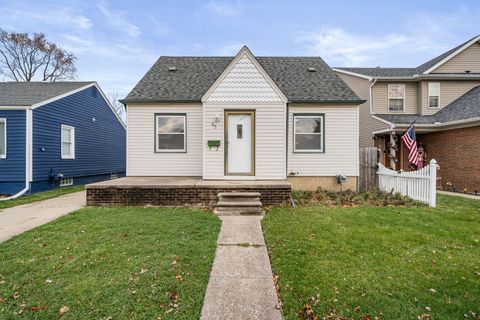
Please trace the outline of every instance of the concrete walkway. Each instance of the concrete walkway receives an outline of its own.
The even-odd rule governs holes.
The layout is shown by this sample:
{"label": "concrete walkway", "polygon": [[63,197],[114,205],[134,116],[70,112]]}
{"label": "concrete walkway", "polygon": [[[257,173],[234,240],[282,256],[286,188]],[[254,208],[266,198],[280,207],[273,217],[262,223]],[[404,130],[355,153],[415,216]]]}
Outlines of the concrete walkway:
{"label": "concrete walkway", "polygon": [[4,241],[14,236],[56,219],[73,211],[80,209],[85,206],[85,191],[73,193],[58,197],[29,204],[22,205],[0,210],[0,242]]}
{"label": "concrete walkway", "polygon": [[466,194],[457,192],[453,192],[445,191],[438,190],[437,193],[451,196],[455,196],[462,197],[470,199],[480,200],[480,196],[478,196],[471,194]]}
{"label": "concrete walkway", "polygon": [[222,224],[212,271],[210,277],[201,314],[201,320],[234,319],[248,320],[253,319],[281,319],[281,313],[278,307],[278,300],[274,284],[273,277],[260,223],[262,216],[221,216]]}

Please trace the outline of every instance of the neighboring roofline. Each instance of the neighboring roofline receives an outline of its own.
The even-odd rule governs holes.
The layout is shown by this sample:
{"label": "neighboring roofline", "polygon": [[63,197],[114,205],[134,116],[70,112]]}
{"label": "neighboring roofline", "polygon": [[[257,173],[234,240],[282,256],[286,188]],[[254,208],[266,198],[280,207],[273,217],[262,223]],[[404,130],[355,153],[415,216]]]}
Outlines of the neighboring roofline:
{"label": "neighboring roofline", "polygon": [[190,99],[192,100],[187,99],[173,100],[169,99],[169,100],[149,99],[121,99],[120,102],[126,105],[138,103],[139,104],[143,103],[147,104],[160,103],[200,103],[201,105],[202,101],[199,99]]}
{"label": "neighboring roofline", "polygon": [[247,46],[243,46],[234,58],[221,74],[210,87],[201,98],[202,103],[208,100],[213,92],[229,73],[240,59],[241,59],[243,54],[247,55],[253,63],[259,72],[261,73],[277,94],[284,104],[285,103],[289,102],[286,96],[268,74],[260,64],[252,53]]}
{"label": "neighboring roofline", "polygon": [[288,103],[290,104],[294,103],[295,104],[305,104],[320,103],[325,104],[329,103],[336,104],[353,104],[358,105],[366,102],[368,100],[364,100],[360,99],[361,100],[289,100]]}
{"label": "neighboring roofline", "polygon": [[480,80],[480,74],[469,74],[465,73],[459,74],[424,74],[409,76],[369,76],[365,74],[361,74],[356,72],[347,71],[342,69],[332,68],[334,71],[357,77],[365,79],[371,81],[375,79],[382,81],[414,81],[426,79],[446,79],[475,80]]}
{"label": "neighboring roofline", "polygon": [[30,109],[35,109],[40,107],[63,98],[75,93],[79,92],[90,87],[95,85],[95,82],[92,82],[88,84],[78,88],[48,99],[31,105]]}
{"label": "neighboring roofline", "polygon": [[353,76],[359,77],[367,80],[371,81],[374,77],[358,73],[341,69],[337,68],[332,68],[332,70],[338,72]]}
{"label": "neighboring roofline", "polygon": [[425,71],[424,70],[423,74],[429,74],[436,69],[466,49],[476,42],[480,40],[480,35],[479,35],[474,38],[458,49],[454,52],[449,55],[436,64]]}
{"label": "neighboring roofline", "polygon": [[[415,123],[416,128],[417,127],[442,127],[460,124],[465,124],[480,121],[480,117],[476,117],[472,118],[466,119],[447,121],[443,122],[427,123]],[[391,129],[408,127],[412,124],[410,123],[397,123],[388,121],[375,116],[372,116],[376,119],[384,122],[391,125]],[[417,116],[420,118],[423,116],[419,115]]]}
{"label": "neighboring roofline", "polygon": [[379,117],[373,114],[372,113],[372,118],[373,118],[386,124],[394,127],[395,125],[394,123],[390,122],[389,121]]}
{"label": "neighboring roofline", "polygon": [[84,90],[94,86],[98,90],[109,107],[123,127],[126,128],[125,123],[121,119],[115,110],[113,106],[102,90],[99,86],[95,80],[86,85],[67,92],[53,97],[43,101],[31,105],[23,106],[0,106],[0,110],[33,110],[48,104],[66,97]]}

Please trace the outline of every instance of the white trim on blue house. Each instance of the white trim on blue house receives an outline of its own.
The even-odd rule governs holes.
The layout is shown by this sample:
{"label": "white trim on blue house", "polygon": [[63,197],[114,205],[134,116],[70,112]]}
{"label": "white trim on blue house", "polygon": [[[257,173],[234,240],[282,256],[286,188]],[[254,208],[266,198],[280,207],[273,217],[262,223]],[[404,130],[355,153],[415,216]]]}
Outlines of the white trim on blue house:
{"label": "white trim on blue house", "polygon": [[3,153],[0,153],[0,159],[5,159],[7,156],[7,119],[5,118],[0,118],[0,123],[3,123],[4,137],[4,149]]}

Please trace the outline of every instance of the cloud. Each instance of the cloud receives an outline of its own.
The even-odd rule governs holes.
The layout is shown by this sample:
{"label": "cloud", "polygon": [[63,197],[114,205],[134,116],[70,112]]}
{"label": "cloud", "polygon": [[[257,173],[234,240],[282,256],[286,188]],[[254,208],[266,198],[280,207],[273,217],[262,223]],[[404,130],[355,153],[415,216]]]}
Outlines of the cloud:
{"label": "cloud", "polygon": [[111,25],[111,26],[123,31],[128,35],[132,37],[138,37],[141,33],[140,28],[134,24],[129,21],[126,17],[126,12],[123,11],[110,9],[105,2],[100,2],[97,6],[99,10],[106,19],[106,22]]}
{"label": "cloud", "polygon": [[465,25],[460,21],[478,21],[480,17],[480,12],[468,10],[463,8],[449,15],[438,15],[421,13],[415,15],[397,28],[398,32],[392,33],[385,33],[378,35],[350,31],[342,27],[334,26],[324,26],[314,32],[301,32],[295,42],[305,45],[306,53],[312,55],[321,55],[330,65],[337,66],[406,66],[413,67],[457,45],[468,38],[462,39],[457,38],[459,34],[470,34],[472,30],[465,30]]}
{"label": "cloud", "polygon": [[240,16],[243,12],[243,6],[241,2],[239,1],[232,2],[226,1],[222,1],[210,0],[206,5],[207,9],[217,15],[225,17],[236,17]]}
{"label": "cloud", "polygon": [[2,18],[2,24],[4,28],[16,31],[24,31],[22,30],[18,30],[17,25],[18,21],[23,21],[27,25],[37,28],[44,26],[63,26],[72,29],[81,29],[86,30],[90,29],[93,25],[92,21],[87,17],[76,12],[72,8],[60,7],[49,7],[42,10],[35,10],[31,8],[27,9],[22,6],[15,8],[0,7],[0,15]]}
{"label": "cloud", "polygon": [[243,44],[238,42],[231,42],[229,43],[228,43],[219,47],[219,48],[215,50],[215,54],[217,55],[224,56],[233,56],[237,54],[243,46]]}

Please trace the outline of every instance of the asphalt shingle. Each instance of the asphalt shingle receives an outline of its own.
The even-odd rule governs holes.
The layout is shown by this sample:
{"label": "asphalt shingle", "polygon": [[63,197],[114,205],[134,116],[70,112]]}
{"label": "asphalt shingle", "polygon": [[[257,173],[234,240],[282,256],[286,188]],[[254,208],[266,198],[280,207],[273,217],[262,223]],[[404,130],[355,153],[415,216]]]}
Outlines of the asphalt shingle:
{"label": "asphalt shingle", "polygon": [[[169,57],[161,56],[123,101],[124,103],[141,102],[187,102],[200,101],[202,97],[235,57]],[[257,57],[258,62],[277,85],[290,102],[332,102],[361,103],[362,101],[336,74],[320,57]],[[309,67],[314,67],[316,71],[312,72],[307,71]],[[177,67],[175,72],[169,71],[169,67]]]}
{"label": "asphalt shingle", "polygon": [[94,82],[0,82],[0,106],[30,106],[69,92],[90,84]]}

